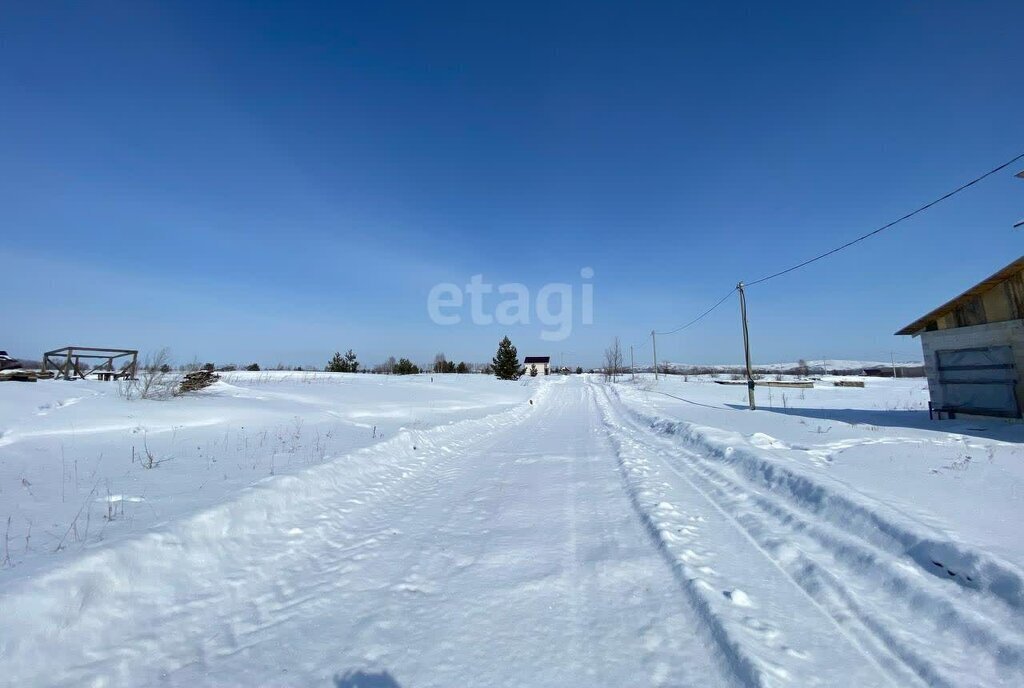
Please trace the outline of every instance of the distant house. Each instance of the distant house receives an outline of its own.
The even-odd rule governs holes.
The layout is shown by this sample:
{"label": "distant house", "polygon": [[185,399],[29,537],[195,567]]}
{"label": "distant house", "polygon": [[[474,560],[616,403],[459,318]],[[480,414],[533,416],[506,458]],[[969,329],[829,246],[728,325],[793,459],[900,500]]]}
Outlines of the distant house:
{"label": "distant house", "polygon": [[1024,389],[1021,373],[1024,369],[1024,256],[899,331],[897,335],[920,336],[932,407],[961,413],[1020,418]]}
{"label": "distant house", "polygon": [[16,368],[20,367],[20,363],[15,359],[11,358],[6,351],[0,350],[0,371],[9,368]]}
{"label": "distant house", "polygon": [[535,367],[538,374],[549,375],[550,373],[550,356],[526,356],[524,360],[524,365],[528,376],[531,372],[531,367]]}

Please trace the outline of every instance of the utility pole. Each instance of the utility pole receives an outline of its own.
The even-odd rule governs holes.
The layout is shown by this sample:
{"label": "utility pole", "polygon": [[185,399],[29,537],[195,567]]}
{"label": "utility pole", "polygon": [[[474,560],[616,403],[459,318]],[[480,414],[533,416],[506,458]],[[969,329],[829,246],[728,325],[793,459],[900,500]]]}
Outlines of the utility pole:
{"label": "utility pole", "polygon": [[891,359],[893,375],[894,380],[895,380],[897,376],[897,372],[894,359],[894,352],[891,351]]}
{"label": "utility pole", "polygon": [[738,282],[737,288],[739,295],[741,313],[747,381],[749,405],[750,410],[755,410],[755,399],[754,390],[755,384],[752,375],[752,371],[749,341],[744,285],[742,282]]}
{"label": "utility pole", "polygon": [[[1021,220],[1013,225],[1014,229],[1024,228],[1024,220]],[[1016,178],[1024,179],[1024,169],[1015,175]]]}
{"label": "utility pole", "polygon": [[630,345],[631,370],[631,380],[635,380],[634,359],[634,349],[633,345]]}
{"label": "utility pole", "polygon": [[656,350],[656,337],[655,332],[653,329],[651,332],[652,342],[652,346],[654,362],[654,371],[655,379],[658,380],[658,368]]}

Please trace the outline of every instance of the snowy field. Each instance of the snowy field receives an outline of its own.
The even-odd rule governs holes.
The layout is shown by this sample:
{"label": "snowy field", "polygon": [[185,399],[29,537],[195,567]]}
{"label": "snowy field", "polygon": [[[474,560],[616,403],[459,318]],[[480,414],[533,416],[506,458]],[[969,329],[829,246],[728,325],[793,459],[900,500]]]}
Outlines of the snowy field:
{"label": "snowy field", "polygon": [[460,420],[473,419],[527,402],[531,389],[523,384],[503,385],[486,376],[420,375],[406,377],[295,372],[224,373],[220,382],[202,393],[166,400],[124,400],[113,382],[56,380],[0,385],[0,528],[11,518],[7,537],[10,555],[5,577],[25,576],[38,567],[54,566],[93,548],[173,520],[231,498],[250,485],[317,465],[403,431],[417,431]]}
{"label": "snowy field", "polygon": [[5,529],[0,576],[0,680],[5,685],[394,686],[1000,686],[1024,686],[1024,450],[1024,425],[989,419],[928,421],[924,380],[866,379],[866,388],[837,388],[828,377],[811,389],[758,388],[759,411],[746,411],[746,389],[695,378],[641,376],[612,385],[590,375],[502,382],[481,375],[386,376],[296,373],[233,373],[202,393],[163,401],[122,400],[112,383],[48,381],[0,384],[0,525]]}

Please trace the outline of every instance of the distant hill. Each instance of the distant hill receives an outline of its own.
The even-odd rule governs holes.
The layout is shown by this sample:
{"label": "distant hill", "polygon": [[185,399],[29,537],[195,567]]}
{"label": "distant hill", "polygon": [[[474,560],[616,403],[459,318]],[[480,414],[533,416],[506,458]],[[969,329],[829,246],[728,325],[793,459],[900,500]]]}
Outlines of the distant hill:
{"label": "distant hill", "polygon": [[[864,375],[892,377],[893,363],[886,361],[871,361],[836,359],[820,360],[805,360],[806,370],[797,362],[758,364],[753,365],[753,372],[759,374],[820,375],[825,374],[848,375]],[[658,364],[659,371],[674,374],[735,374],[744,372],[745,368],[743,364],[699,364],[666,362]],[[924,377],[924,365],[922,361],[896,361],[895,366],[899,377]],[[646,370],[652,370],[649,365]]]}

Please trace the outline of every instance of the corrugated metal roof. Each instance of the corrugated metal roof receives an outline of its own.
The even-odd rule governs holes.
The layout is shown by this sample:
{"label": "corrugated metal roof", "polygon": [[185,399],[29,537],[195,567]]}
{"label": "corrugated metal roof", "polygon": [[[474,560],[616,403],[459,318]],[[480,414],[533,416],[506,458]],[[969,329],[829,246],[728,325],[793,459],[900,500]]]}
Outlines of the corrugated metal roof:
{"label": "corrugated metal roof", "polygon": [[924,330],[929,322],[937,319],[951,312],[968,299],[981,295],[1024,269],[1024,255],[997,272],[936,309],[921,317],[895,333],[897,335],[915,335]]}
{"label": "corrugated metal roof", "polygon": [[548,363],[550,360],[550,356],[528,356],[524,358],[524,363]]}

